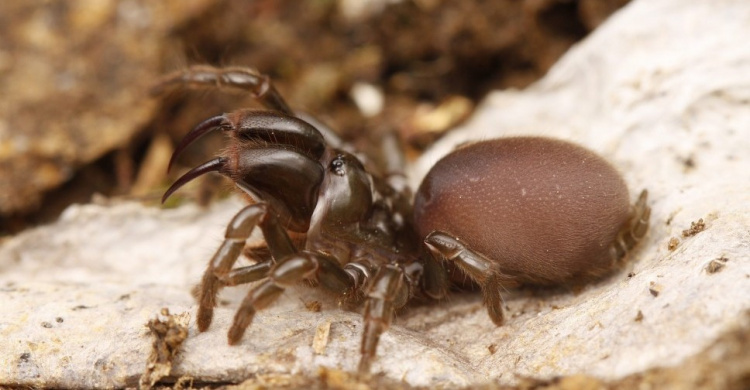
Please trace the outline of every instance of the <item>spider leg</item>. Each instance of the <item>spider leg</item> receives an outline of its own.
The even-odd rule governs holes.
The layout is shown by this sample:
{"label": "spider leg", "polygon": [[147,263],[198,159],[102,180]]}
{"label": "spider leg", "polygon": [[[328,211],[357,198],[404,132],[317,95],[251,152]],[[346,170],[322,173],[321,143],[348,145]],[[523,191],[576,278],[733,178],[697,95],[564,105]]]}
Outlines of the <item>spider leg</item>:
{"label": "spider leg", "polygon": [[252,281],[253,276],[261,280],[265,275],[264,267],[261,263],[248,267],[243,267],[232,271],[233,266],[244,248],[245,242],[256,226],[260,227],[269,250],[273,259],[283,258],[297,251],[286,232],[278,222],[274,214],[268,210],[267,203],[258,203],[246,207],[239,211],[228,224],[223,242],[210,261],[201,281],[197,319],[197,324],[200,331],[205,331],[211,323],[217,295],[220,288],[231,283],[246,283]]}
{"label": "spider leg", "polygon": [[233,286],[250,283],[260,280],[267,277],[273,265],[273,260],[270,259],[265,261],[247,266],[235,268],[231,270],[226,274],[218,277],[219,281],[220,287]]}
{"label": "spider leg", "polygon": [[383,332],[389,328],[396,310],[404,306],[408,300],[410,291],[405,279],[403,269],[396,265],[388,264],[380,267],[377,273],[369,285],[366,302],[363,315],[364,319],[364,326],[361,347],[361,356],[358,368],[359,372],[366,373],[370,371],[371,363],[375,356],[378,343]]}
{"label": "spider leg", "polygon": [[630,218],[626,224],[622,227],[610,249],[610,253],[614,261],[619,261],[623,259],[629,250],[635,247],[640,240],[644,237],[648,229],[651,210],[647,203],[648,192],[644,189],[640,194],[638,199],[633,207]]}
{"label": "spider leg", "polygon": [[266,107],[293,116],[293,112],[283,98],[277,91],[267,75],[261,74],[254,69],[243,67],[235,67],[219,68],[203,65],[195,65],[165,76],[162,81],[152,88],[151,93],[156,96],[168,90],[180,87],[192,89],[203,88],[214,88],[222,90],[233,90],[250,94]]}
{"label": "spider leg", "polygon": [[444,259],[450,261],[481,287],[483,294],[485,306],[491,319],[498,327],[504,323],[504,312],[502,306],[502,298],[500,291],[502,287],[517,286],[517,282],[512,276],[503,274],[492,261],[485,256],[468,248],[455,237],[440,231],[434,231],[425,238],[424,242],[433,257],[437,259]]}
{"label": "spider leg", "polygon": [[436,300],[441,299],[447,296],[450,283],[446,269],[430,254],[426,254],[420,257],[423,266],[421,278],[422,291],[429,297]]}
{"label": "spider leg", "polygon": [[[248,258],[256,262],[251,265],[231,269],[227,274],[219,277],[220,287],[235,286],[254,282],[266,278],[270,270],[275,262],[268,247],[265,246],[253,248],[245,247],[243,254]],[[294,242],[295,247],[300,243]]]}
{"label": "spider leg", "polygon": [[266,280],[252,289],[247,295],[236,312],[233,323],[228,333],[228,341],[230,345],[235,345],[240,341],[245,331],[252,321],[256,312],[268,306],[276,300],[285,289],[296,284],[304,279],[316,279],[327,289],[344,296],[348,295],[354,290],[355,282],[354,278],[342,268],[340,264],[333,258],[320,253],[304,251],[285,257],[273,266]]}

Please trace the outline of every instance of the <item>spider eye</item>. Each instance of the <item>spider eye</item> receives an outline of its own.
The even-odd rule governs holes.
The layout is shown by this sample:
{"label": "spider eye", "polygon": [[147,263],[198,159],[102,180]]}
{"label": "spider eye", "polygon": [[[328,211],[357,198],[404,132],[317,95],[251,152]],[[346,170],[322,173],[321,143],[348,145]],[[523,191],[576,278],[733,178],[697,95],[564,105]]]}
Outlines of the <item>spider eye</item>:
{"label": "spider eye", "polygon": [[344,161],[344,157],[343,155],[339,155],[331,161],[331,171],[335,174],[340,176],[344,176],[346,172],[346,162]]}

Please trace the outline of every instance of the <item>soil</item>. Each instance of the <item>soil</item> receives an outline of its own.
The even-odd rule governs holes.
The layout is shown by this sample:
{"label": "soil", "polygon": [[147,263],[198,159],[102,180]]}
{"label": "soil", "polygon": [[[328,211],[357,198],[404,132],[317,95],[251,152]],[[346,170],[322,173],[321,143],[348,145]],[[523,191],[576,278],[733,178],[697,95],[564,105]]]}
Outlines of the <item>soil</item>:
{"label": "soil", "polygon": [[[406,141],[412,158],[444,132],[462,121],[488,91],[503,88],[523,88],[539,78],[570,47],[628,1],[622,0],[453,2],[445,0],[417,0],[397,2],[372,2],[372,8],[356,12],[348,1],[194,0],[157,5],[139,1],[113,6],[90,8],[41,1],[1,5],[7,60],[0,63],[14,83],[5,83],[9,98],[0,132],[0,182],[5,190],[0,199],[0,235],[12,234],[30,226],[54,220],[69,204],[89,202],[94,194],[133,198],[156,202],[170,179],[164,173],[171,147],[195,124],[218,113],[255,105],[251,99],[208,92],[171,94],[157,99],[145,93],[164,74],[191,64],[251,66],[268,75],[294,108],[313,113],[351,142],[365,151],[383,131],[398,131]],[[354,85],[371,85],[382,93],[384,105],[377,115],[364,116],[350,95]],[[207,159],[223,146],[217,136],[193,146],[173,173]],[[186,197],[204,202],[228,187],[209,178]]]}

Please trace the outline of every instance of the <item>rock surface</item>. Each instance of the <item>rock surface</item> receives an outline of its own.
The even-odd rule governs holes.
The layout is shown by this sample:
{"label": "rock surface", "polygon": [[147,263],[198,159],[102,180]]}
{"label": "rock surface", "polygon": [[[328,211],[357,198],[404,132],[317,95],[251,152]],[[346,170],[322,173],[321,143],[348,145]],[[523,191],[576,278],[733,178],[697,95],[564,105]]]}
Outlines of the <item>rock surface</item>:
{"label": "rock surface", "polygon": [[[544,378],[582,373],[611,381],[656,367],[678,365],[710,346],[718,337],[739,325],[750,307],[750,156],[750,52],[742,39],[750,35],[750,4],[740,0],[707,1],[641,0],[627,6],[560,61],[543,80],[527,90],[494,93],[465,127],[450,134],[415,166],[413,177],[416,183],[431,163],[462,141],[514,134],[538,134],[574,140],[604,155],[622,172],[633,193],[648,187],[652,205],[651,229],[641,247],[631,254],[632,266],[579,292],[516,291],[504,295],[510,317],[507,325],[496,329],[487,317],[479,296],[461,293],[444,302],[412,308],[401,314],[383,337],[373,369],[415,385],[466,385],[493,381],[509,385],[524,377]],[[145,325],[166,306],[172,314],[196,313],[190,291],[221,239],[225,224],[241,204],[231,199],[202,210],[192,206],[162,210],[131,204],[71,206],[58,222],[10,238],[0,245],[0,308],[0,384],[73,388],[134,386],[145,369],[152,341]],[[211,382],[238,382],[251,376],[278,373],[312,374],[321,366],[353,371],[358,357],[361,327],[360,314],[340,310],[330,296],[303,288],[286,292],[277,304],[260,314],[239,346],[226,346],[226,333],[235,309],[248,288],[226,289],[210,330],[199,334],[191,320],[188,337],[174,362],[172,376]],[[681,233],[702,218],[706,229],[685,237]],[[305,309],[312,300],[323,304],[320,312]],[[671,238],[680,240],[673,250],[667,249]]]}

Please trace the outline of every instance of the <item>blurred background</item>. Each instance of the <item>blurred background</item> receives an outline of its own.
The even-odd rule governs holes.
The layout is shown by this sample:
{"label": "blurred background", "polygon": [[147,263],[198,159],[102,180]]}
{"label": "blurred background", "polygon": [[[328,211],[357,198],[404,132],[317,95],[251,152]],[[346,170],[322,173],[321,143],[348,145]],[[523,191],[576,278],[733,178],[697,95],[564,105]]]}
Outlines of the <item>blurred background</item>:
{"label": "blurred background", "polygon": [[[448,129],[466,119],[485,94],[495,89],[523,88],[541,77],[569,47],[592,31],[628,0],[504,0],[482,1],[420,0],[170,0],[166,1],[130,0],[113,1],[97,0],[55,1],[30,0],[0,2],[0,238],[54,219],[71,203],[102,202],[133,199],[156,204],[172,178],[215,155],[222,147],[221,134],[201,140],[188,150],[168,177],[166,167],[174,146],[189,129],[208,117],[243,107],[259,107],[250,97],[207,91],[180,91],[153,97],[148,92],[164,75],[193,64],[252,67],[269,76],[292,107],[312,113],[347,140],[366,151],[383,131],[399,132],[412,159]],[[185,200],[206,204],[213,197],[225,195],[232,187],[209,175],[177,194],[170,206]]]}

